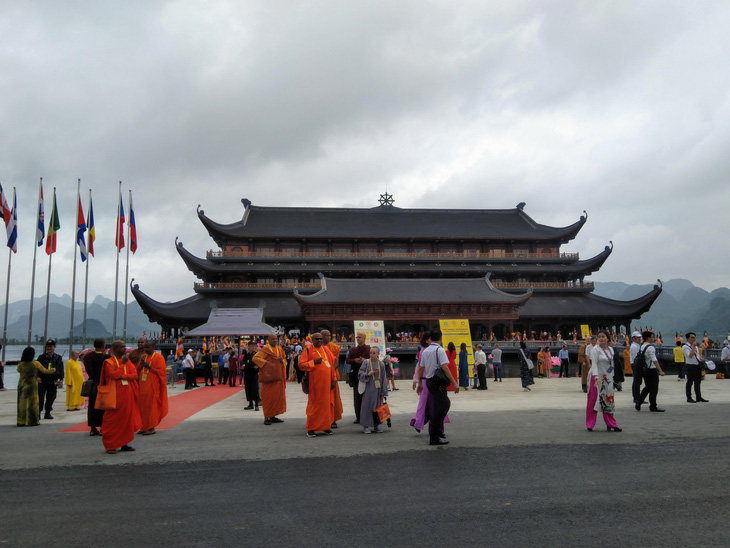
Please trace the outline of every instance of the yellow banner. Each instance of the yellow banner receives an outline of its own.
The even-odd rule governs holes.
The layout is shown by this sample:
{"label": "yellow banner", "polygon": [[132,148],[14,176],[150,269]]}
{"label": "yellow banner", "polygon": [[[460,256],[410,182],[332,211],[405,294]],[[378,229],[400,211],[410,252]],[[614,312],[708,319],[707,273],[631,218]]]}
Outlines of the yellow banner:
{"label": "yellow banner", "polygon": [[590,329],[588,325],[583,324],[582,323],[580,327],[581,329],[581,335],[583,340],[587,339],[590,335]]}
{"label": "yellow banner", "polygon": [[468,355],[469,373],[469,378],[473,378],[473,367],[474,361],[472,343],[470,328],[468,319],[447,319],[445,320],[440,320],[440,327],[443,334],[442,345],[445,350],[448,346],[449,342],[453,342],[457,351],[457,355],[456,364],[459,365],[458,356],[461,343],[465,343]]}
{"label": "yellow banner", "polygon": [[366,339],[365,344],[372,347],[374,346],[380,348],[380,359],[382,360],[385,355],[386,346],[384,321],[380,320],[354,320],[354,330],[356,334],[361,332],[365,334]]}

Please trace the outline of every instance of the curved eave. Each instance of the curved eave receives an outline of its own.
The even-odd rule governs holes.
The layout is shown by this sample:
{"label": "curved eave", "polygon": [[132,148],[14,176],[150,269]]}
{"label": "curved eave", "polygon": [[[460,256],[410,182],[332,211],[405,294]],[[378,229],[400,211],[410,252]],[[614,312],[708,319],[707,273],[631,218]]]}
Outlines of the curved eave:
{"label": "curved eave", "polygon": [[558,240],[562,243],[567,243],[576,237],[576,236],[586,222],[587,220],[587,214],[581,216],[579,220],[572,224],[565,227],[553,227],[537,223],[528,215],[524,211],[520,209],[519,214],[534,228],[543,232],[551,238]]}
{"label": "curved eave", "polygon": [[244,221],[242,220],[235,223],[225,225],[217,223],[206,216],[203,210],[198,210],[197,214],[199,219],[210,235],[219,247],[223,247],[229,239],[241,239],[240,232],[244,225]]}
{"label": "curved eave", "polygon": [[215,274],[219,273],[221,269],[212,264],[206,259],[197,257],[185,249],[182,242],[176,242],[176,250],[189,270],[197,277],[202,278],[207,274],[211,273]]}
{"label": "curved eave", "polygon": [[201,319],[200,314],[186,314],[186,309],[195,304],[200,298],[199,296],[194,296],[172,303],[162,303],[151,298],[139,289],[137,284],[130,284],[132,294],[150,321],[155,323],[175,321],[196,321]]}
{"label": "curved eave", "polygon": [[597,295],[591,293],[591,298],[597,301],[613,305],[617,305],[620,306],[626,310],[627,317],[633,318],[637,318],[649,310],[662,291],[661,284],[655,286],[650,292],[643,296],[630,301],[620,301]]}
{"label": "curved eave", "polygon": [[590,274],[599,270],[610,255],[611,255],[613,248],[612,242],[610,246],[606,246],[602,252],[591,258],[578,261],[571,266],[586,275]]}

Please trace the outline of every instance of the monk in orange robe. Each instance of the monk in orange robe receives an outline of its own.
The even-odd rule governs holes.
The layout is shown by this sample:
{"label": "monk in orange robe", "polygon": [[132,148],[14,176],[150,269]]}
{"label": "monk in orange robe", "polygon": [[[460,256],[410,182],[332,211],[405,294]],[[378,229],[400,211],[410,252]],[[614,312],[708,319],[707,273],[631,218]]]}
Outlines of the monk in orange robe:
{"label": "monk in orange robe", "polygon": [[321,333],[315,333],[312,337],[312,345],[308,345],[304,348],[300,357],[299,364],[301,370],[308,372],[309,384],[306,428],[308,437],[316,437],[316,431],[322,431],[328,435],[332,434],[331,426],[334,421],[334,392],[333,387],[335,383],[334,366],[334,358],[329,350],[323,346],[323,337]]}
{"label": "monk in orange robe", "polygon": [[139,409],[142,425],[140,431],[143,435],[152,435],[156,433],[155,428],[168,413],[167,376],[166,363],[161,354],[155,352],[156,344],[152,339],[144,342],[144,353],[140,356],[138,381],[139,385]]}
{"label": "monk in orange robe", "polygon": [[339,370],[339,358],[341,349],[340,346],[331,341],[331,333],[327,330],[322,330],[321,332],[323,339],[323,346],[327,348],[333,356],[334,360],[333,366],[335,378],[335,382],[333,390],[334,394],[334,421],[331,426],[331,428],[337,428],[337,421],[342,420],[343,406],[339,386],[340,375]]}
{"label": "monk in orange robe", "polygon": [[284,422],[275,415],[286,413],[286,360],[284,351],[278,344],[278,337],[275,333],[267,337],[267,343],[252,359],[259,367],[259,380],[261,384],[261,392],[260,396],[263,409],[265,425]]}
{"label": "monk in orange robe", "polygon": [[142,426],[137,403],[138,395],[137,371],[133,364],[129,361],[124,341],[118,340],[111,345],[112,356],[105,360],[101,375],[101,385],[114,383],[116,391],[116,408],[105,410],[102,440],[105,448],[109,454],[117,453],[119,447],[123,451],[134,451],[135,449],[128,445],[134,438],[134,434]]}

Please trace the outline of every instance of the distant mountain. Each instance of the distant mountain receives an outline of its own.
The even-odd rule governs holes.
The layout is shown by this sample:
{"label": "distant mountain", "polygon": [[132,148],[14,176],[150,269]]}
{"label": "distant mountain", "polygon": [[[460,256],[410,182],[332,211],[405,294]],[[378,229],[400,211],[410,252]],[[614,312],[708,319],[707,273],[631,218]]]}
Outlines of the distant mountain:
{"label": "distant mountain", "polygon": [[[675,332],[684,332],[693,331],[699,334],[700,339],[706,330],[712,340],[720,340],[728,336],[730,328],[730,289],[726,287],[719,288],[709,292],[697,287],[687,279],[674,279],[662,283],[663,290],[649,311],[634,322],[634,326],[651,327],[656,331],[661,332],[665,341],[673,338]],[[630,285],[620,282],[595,282],[595,294],[614,299],[623,300],[635,299],[649,292],[654,285]]]}
{"label": "distant mountain", "polygon": [[[113,324],[113,301],[98,295],[87,307],[86,335],[89,339],[99,337],[107,338],[112,336]],[[60,297],[51,294],[49,298],[48,317],[48,337],[67,338],[69,333],[71,310],[71,298],[67,295]],[[9,339],[26,340],[28,333],[29,300],[12,302],[8,308],[8,320],[7,335]],[[136,338],[145,333],[160,332],[159,324],[150,323],[136,301],[129,301],[127,313],[127,338]],[[43,337],[45,318],[45,296],[34,300],[32,330],[32,340],[38,340]],[[77,303],[74,309],[74,336],[80,337],[83,330],[83,303]],[[122,336],[124,307],[123,302],[117,302],[117,336]],[[0,314],[4,314],[4,306],[0,306]]]}

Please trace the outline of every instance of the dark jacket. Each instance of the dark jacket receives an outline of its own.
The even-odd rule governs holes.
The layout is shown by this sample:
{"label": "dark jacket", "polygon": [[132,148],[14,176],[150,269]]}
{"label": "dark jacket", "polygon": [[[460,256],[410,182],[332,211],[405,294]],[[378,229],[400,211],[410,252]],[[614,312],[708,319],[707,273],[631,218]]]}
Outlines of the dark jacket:
{"label": "dark jacket", "polygon": [[55,353],[49,357],[45,352],[37,358],[37,361],[47,368],[55,368],[55,372],[51,374],[45,374],[41,373],[41,378],[44,383],[50,383],[52,384],[58,381],[63,381],[64,377],[64,364],[61,356]]}

